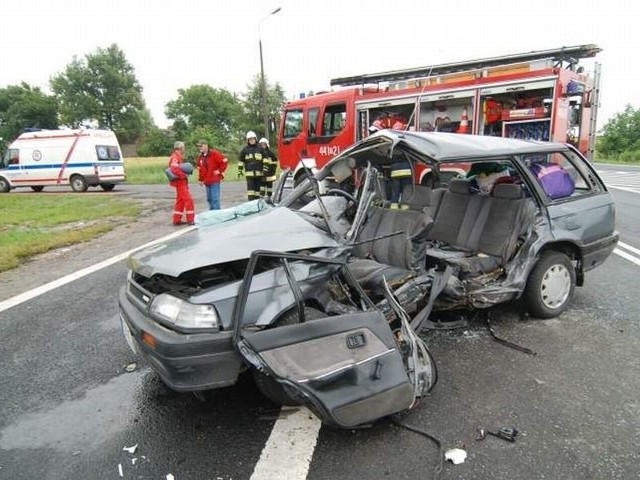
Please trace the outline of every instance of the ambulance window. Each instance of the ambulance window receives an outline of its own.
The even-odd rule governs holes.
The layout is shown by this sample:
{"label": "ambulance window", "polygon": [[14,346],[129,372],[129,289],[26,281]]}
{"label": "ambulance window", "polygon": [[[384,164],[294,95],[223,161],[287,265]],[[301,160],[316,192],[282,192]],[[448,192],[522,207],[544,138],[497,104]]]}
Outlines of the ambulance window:
{"label": "ambulance window", "polygon": [[285,112],[283,132],[284,139],[297,137],[302,131],[303,112],[300,108],[299,110],[289,110]]}
{"label": "ambulance window", "polygon": [[310,109],[308,114],[309,118],[308,137],[312,137],[316,135],[316,129],[318,120],[319,112],[319,108],[317,107],[315,108]]}
{"label": "ambulance window", "polygon": [[3,164],[6,165],[19,164],[19,149],[8,149],[5,154]]}
{"label": "ambulance window", "polygon": [[114,146],[109,146],[108,148],[109,158],[113,160],[120,160],[120,153],[118,147]]}
{"label": "ambulance window", "polygon": [[322,127],[322,136],[331,136],[336,135],[343,130],[346,124],[346,103],[339,103],[341,104],[328,105],[325,109]]}
{"label": "ambulance window", "polygon": [[98,159],[99,160],[108,160],[109,158],[108,148],[105,146],[96,146],[96,151]]}

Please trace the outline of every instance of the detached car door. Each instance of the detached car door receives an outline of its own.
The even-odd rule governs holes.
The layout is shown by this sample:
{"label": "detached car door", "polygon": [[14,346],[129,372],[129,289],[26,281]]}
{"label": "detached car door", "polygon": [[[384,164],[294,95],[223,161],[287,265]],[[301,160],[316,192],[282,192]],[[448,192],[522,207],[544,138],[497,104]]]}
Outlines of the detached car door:
{"label": "detached car door", "polygon": [[243,330],[238,341],[238,349],[247,361],[271,375],[304,402],[324,422],[346,428],[368,423],[385,416],[409,408],[414,400],[414,391],[390,327],[381,313],[377,311],[366,311],[347,315],[331,316],[294,325],[288,325],[260,331]]}

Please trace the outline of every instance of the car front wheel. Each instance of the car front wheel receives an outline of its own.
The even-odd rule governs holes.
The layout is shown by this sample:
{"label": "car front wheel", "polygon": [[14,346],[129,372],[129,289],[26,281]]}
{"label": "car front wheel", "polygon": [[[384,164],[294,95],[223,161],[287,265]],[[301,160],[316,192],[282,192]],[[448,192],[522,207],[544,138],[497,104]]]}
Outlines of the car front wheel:
{"label": "car front wheel", "polygon": [[527,311],[533,316],[545,319],[556,317],[562,313],[567,307],[575,285],[575,270],[571,261],[564,253],[550,251],[543,253],[530,275],[524,293],[524,301]]}

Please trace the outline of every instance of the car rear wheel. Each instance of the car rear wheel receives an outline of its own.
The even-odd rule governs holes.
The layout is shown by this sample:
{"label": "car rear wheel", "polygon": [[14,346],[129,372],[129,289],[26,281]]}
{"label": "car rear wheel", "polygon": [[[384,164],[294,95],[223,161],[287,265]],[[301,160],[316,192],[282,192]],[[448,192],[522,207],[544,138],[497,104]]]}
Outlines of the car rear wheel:
{"label": "car rear wheel", "polygon": [[73,175],[70,180],[70,184],[73,191],[78,192],[86,192],[88,188],[88,186],[87,182],[83,176],[79,175]]}
{"label": "car rear wheel", "polygon": [[8,181],[5,178],[1,177],[0,178],[0,193],[6,193],[10,191],[10,185]]}
{"label": "car rear wheel", "polygon": [[[301,404],[294,399],[286,392],[285,388],[272,377],[256,369],[252,369],[253,378],[258,388],[263,395],[275,404],[285,406],[296,406]],[[276,323],[274,327],[286,326],[300,323],[300,319],[297,307],[288,312]],[[316,309],[309,307],[304,307],[305,321],[313,320],[326,317],[326,314]]]}
{"label": "car rear wheel", "polygon": [[32,186],[31,189],[35,192],[39,192],[43,191],[44,187],[45,186]]}
{"label": "car rear wheel", "polygon": [[575,270],[571,261],[564,253],[550,251],[542,254],[542,255],[529,277],[523,297],[526,309],[533,316],[544,319],[556,317],[561,314],[567,307],[575,285]]}

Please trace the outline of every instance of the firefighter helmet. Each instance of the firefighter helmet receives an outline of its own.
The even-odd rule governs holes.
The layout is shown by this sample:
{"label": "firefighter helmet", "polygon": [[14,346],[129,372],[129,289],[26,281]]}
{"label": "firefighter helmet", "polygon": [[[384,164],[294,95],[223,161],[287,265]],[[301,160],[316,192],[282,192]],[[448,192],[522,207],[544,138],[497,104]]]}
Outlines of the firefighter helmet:
{"label": "firefighter helmet", "polygon": [[261,144],[265,143],[268,148],[269,146],[269,142],[267,138],[263,137],[261,137],[258,143]]}
{"label": "firefighter helmet", "polygon": [[257,135],[252,131],[248,131],[246,135],[246,139],[248,140],[252,138],[257,139]]}

